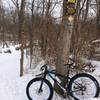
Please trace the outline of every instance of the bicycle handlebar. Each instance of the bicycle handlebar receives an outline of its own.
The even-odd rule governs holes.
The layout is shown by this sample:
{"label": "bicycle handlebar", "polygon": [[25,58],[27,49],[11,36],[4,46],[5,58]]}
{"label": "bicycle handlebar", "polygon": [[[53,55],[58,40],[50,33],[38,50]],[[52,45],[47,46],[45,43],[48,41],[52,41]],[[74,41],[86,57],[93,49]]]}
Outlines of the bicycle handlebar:
{"label": "bicycle handlebar", "polygon": [[42,66],[40,70],[42,71],[47,69],[47,64],[46,64]]}
{"label": "bicycle handlebar", "polygon": [[[69,66],[69,67],[73,65],[74,65],[75,62],[74,61],[72,58],[69,58],[70,62],[71,61],[73,62],[71,63],[64,64],[64,66]],[[41,71],[46,70],[47,70],[47,65],[49,64],[44,64],[40,69]]]}

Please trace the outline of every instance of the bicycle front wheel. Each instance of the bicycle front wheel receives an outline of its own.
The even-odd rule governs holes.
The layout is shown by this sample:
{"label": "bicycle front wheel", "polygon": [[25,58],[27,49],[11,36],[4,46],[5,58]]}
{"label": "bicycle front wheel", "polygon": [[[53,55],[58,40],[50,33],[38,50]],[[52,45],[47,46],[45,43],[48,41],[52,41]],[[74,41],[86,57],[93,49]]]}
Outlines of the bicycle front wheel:
{"label": "bicycle front wheel", "polygon": [[[40,78],[35,78],[31,80],[28,84],[26,88],[26,93],[29,100],[51,100],[53,96],[53,88],[51,84],[48,80]],[[41,80],[43,80],[42,88],[40,92],[39,91],[41,83]]]}
{"label": "bicycle front wheel", "polygon": [[91,98],[100,96],[99,95],[99,85],[96,79],[92,76],[88,74],[84,73],[79,73],[81,74],[78,74],[71,78],[71,79],[69,83],[69,92],[72,97],[76,100],[85,100]]}

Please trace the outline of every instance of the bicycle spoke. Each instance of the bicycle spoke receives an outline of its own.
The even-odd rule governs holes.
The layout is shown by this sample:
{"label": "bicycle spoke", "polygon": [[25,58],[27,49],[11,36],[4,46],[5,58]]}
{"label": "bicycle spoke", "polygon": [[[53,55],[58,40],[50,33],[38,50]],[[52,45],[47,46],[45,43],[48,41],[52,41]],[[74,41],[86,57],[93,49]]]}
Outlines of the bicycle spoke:
{"label": "bicycle spoke", "polygon": [[29,99],[30,100],[46,100],[50,99],[51,100],[51,99],[53,95],[53,90],[52,86],[49,82],[48,80],[44,79],[42,85],[41,82],[41,78],[36,78],[32,80],[32,82],[31,80],[27,86],[27,95]]}
{"label": "bicycle spoke", "polygon": [[75,97],[75,99],[78,98],[79,100],[83,100],[83,98],[86,99],[84,98],[88,99],[87,98],[95,97],[95,96],[97,92],[97,87],[95,82],[93,81],[96,80],[92,77],[91,79],[91,76],[87,74],[79,74],[82,76],[76,75],[78,76],[74,78],[74,76],[72,79],[70,83],[68,83],[72,85],[70,85],[71,87],[70,92],[73,97]]}
{"label": "bicycle spoke", "polygon": [[71,92],[75,92],[80,91],[80,89],[76,89],[78,90],[70,91]]}

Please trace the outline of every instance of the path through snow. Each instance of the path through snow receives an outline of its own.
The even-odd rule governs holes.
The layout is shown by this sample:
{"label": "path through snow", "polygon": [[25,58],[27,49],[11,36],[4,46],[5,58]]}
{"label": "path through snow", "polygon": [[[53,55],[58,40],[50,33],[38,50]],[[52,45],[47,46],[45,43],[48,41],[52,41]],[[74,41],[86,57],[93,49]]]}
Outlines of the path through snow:
{"label": "path through snow", "polygon": [[11,47],[12,54],[8,54],[4,53],[0,54],[0,100],[28,100],[26,99],[25,88],[28,81],[28,79],[29,81],[31,77],[25,76],[20,78],[19,75],[19,61],[20,57],[19,56],[19,52],[14,50],[14,49],[15,48]]}
{"label": "path through snow", "polygon": [[[19,65],[20,55],[19,57],[20,52],[19,51],[15,51],[13,47],[11,47],[11,49],[12,53],[10,54],[1,53],[0,56],[0,100],[28,100],[26,96],[26,86],[30,79],[32,79],[32,76],[30,75],[24,75],[23,77],[19,77]],[[100,73],[100,69],[98,66],[99,72],[97,71],[95,71],[96,79],[97,77],[99,81],[100,83],[100,77],[98,78],[98,74],[100,76],[99,71]],[[62,100],[58,97],[54,97],[54,99],[52,100]],[[91,100],[100,100],[100,99],[88,99]]]}

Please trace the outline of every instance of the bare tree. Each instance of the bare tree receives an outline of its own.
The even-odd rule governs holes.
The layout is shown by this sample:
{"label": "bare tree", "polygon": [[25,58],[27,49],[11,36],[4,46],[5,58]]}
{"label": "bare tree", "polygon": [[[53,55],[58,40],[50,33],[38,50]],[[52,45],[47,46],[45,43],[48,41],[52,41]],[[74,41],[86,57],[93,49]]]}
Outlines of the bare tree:
{"label": "bare tree", "polygon": [[100,35],[100,0],[97,0],[97,38],[99,38],[100,37],[99,33]]}
{"label": "bare tree", "polygon": [[20,76],[23,76],[23,68],[24,54],[24,48],[23,48],[25,44],[25,40],[24,27],[25,11],[25,4],[26,4],[25,0],[21,0],[21,7],[19,15],[19,40],[21,44],[21,52],[20,65]]}
{"label": "bare tree", "polygon": [[34,26],[34,7],[35,3],[34,5],[35,0],[32,0],[31,9],[31,15],[32,13],[31,18],[32,26],[31,30],[29,34],[30,34],[30,69],[31,67],[32,62],[33,50],[33,46],[34,42],[33,44],[33,38]]}
{"label": "bare tree", "polygon": [[89,7],[90,0],[87,0],[86,3],[86,8],[84,17],[84,21],[86,21],[88,15]]}
{"label": "bare tree", "polygon": [[[51,3],[50,4],[51,0],[48,0],[46,5],[45,18],[46,19],[44,25],[45,29],[45,33],[42,33],[41,36],[41,50],[42,54],[41,52],[43,58],[45,59],[46,55],[47,45],[48,31],[49,19],[50,15],[50,11]],[[43,8],[42,15],[44,12],[44,0],[43,3]]]}

